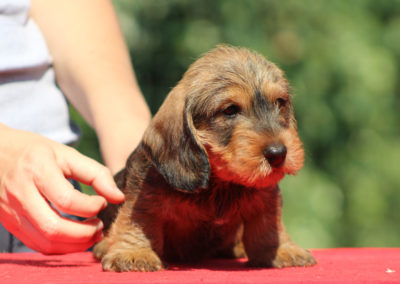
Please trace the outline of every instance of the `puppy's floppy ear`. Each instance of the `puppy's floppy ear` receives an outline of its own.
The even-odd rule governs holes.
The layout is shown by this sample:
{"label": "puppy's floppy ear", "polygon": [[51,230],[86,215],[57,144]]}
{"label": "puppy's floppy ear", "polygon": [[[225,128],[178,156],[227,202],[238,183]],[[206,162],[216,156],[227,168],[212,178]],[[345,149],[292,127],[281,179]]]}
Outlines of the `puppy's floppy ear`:
{"label": "puppy's floppy ear", "polygon": [[171,92],[158,111],[144,135],[142,143],[145,152],[148,158],[152,160],[153,164],[159,172],[172,186],[181,191],[188,192],[196,192],[208,186],[210,170],[210,167],[207,154],[202,144],[199,142],[193,122],[191,112],[188,106],[189,97],[186,97],[185,88],[178,84]]}

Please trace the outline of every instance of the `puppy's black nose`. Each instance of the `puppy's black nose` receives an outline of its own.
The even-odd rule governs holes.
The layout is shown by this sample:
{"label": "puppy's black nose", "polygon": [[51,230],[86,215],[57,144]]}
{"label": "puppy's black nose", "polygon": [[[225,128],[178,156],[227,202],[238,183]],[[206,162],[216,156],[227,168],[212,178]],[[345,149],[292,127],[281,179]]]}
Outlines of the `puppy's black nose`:
{"label": "puppy's black nose", "polygon": [[264,156],[272,167],[278,167],[282,165],[285,160],[287,152],[287,148],[283,145],[280,143],[276,143],[269,145],[263,152]]}

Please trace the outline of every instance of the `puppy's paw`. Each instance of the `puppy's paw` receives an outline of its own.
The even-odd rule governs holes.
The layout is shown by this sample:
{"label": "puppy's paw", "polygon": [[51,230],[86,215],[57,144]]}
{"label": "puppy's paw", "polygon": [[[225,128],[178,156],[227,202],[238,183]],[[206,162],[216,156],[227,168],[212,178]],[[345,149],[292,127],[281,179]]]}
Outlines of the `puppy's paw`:
{"label": "puppy's paw", "polygon": [[94,246],[93,250],[93,254],[96,259],[101,260],[103,257],[107,252],[109,248],[109,243],[105,237],[104,239],[99,242]]}
{"label": "puppy's paw", "polygon": [[103,269],[106,271],[114,271],[118,272],[133,271],[138,271],[147,272],[158,271],[163,269],[163,265],[160,259],[155,252],[150,249],[143,249],[139,250],[114,250],[108,253],[103,257],[102,262]]}
{"label": "puppy's paw", "polygon": [[302,248],[291,242],[288,242],[281,245],[278,249],[276,253],[276,257],[273,259],[272,264],[273,267],[278,268],[298,266],[302,266],[302,267],[315,265],[317,262],[308,250]]}
{"label": "puppy's paw", "polygon": [[259,254],[255,255],[251,258],[249,258],[248,266],[255,267],[272,267],[279,268],[299,266],[311,266],[316,264],[316,261],[309,251],[302,248],[291,242],[288,242],[281,245],[277,248],[266,251],[264,253],[261,249]]}

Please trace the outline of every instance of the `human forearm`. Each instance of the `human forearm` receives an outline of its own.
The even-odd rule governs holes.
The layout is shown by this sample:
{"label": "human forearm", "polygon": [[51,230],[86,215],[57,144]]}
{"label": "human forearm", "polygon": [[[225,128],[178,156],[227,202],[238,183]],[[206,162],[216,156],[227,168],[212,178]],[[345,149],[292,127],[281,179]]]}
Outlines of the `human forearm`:
{"label": "human forearm", "polygon": [[[65,94],[72,103],[97,132],[106,164],[115,172],[122,166],[122,162],[138,142],[150,118],[150,114],[136,81],[125,44],[114,12],[111,3],[105,0],[87,0],[83,1],[59,0],[33,0],[31,14],[40,27],[48,45],[53,58],[58,83]],[[114,149],[121,154],[115,153]]]}

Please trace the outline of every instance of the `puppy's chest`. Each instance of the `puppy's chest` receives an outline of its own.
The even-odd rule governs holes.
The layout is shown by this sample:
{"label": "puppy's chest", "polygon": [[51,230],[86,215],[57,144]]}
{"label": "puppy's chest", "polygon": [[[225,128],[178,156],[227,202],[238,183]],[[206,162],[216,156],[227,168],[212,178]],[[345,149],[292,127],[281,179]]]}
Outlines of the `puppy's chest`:
{"label": "puppy's chest", "polygon": [[179,202],[173,206],[175,208],[167,214],[164,215],[164,221],[172,226],[172,225],[181,231],[187,231],[196,230],[198,227],[212,229],[216,230],[228,226],[232,223],[236,222],[240,222],[241,219],[239,210],[240,206],[233,206],[233,204],[224,204],[217,202],[213,202],[198,204],[197,202]]}
{"label": "puppy's chest", "polygon": [[167,259],[172,260],[196,260],[214,255],[217,251],[231,244],[241,223],[241,219],[238,213],[231,210],[224,212],[211,205],[205,207],[191,204],[191,210],[184,204],[177,205],[177,211],[183,213],[169,216],[173,218],[165,218],[163,224],[163,231],[164,247],[162,255]]}
{"label": "puppy's chest", "polygon": [[244,192],[239,189],[225,188],[215,188],[207,192],[191,195],[181,195],[164,198],[162,206],[164,208],[163,219],[170,223],[176,223],[177,227],[192,228],[200,226],[205,226],[216,229],[230,226],[234,223],[241,222],[243,217],[253,214],[262,209],[255,206],[256,195],[250,192]]}
{"label": "puppy's chest", "polygon": [[231,246],[234,242],[238,231],[243,221],[243,215],[249,201],[248,197],[241,194],[215,191],[196,195],[185,196],[180,199],[172,198],[164,200],[166,207],[171,210],[167,214],[163,214],[164,219],[163,226],[164,249],[163,256],[168,259],[188,260],[200,258],[213,255],[220,250]]}

